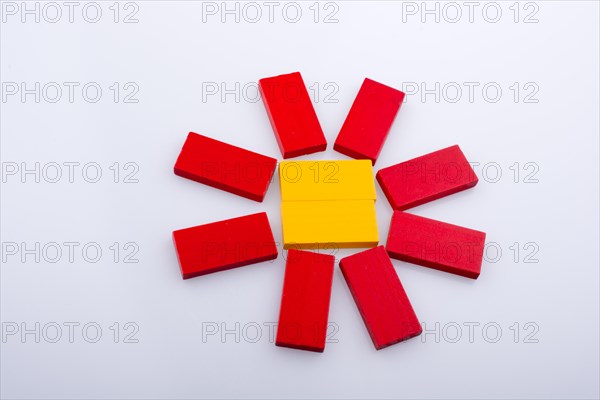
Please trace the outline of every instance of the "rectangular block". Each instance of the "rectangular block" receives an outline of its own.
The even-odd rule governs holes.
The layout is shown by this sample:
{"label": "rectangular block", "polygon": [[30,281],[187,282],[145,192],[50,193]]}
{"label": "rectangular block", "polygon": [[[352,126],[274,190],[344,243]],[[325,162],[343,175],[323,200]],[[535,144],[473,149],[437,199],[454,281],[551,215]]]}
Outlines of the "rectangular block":
{"label": "rectangular block", "polygon": [[391,262],[383,246],[379,246],[344,258],[340,262],[340,267],[376,349],[378,350],[421,334],[422,329],[410,302]]}
{"label": "rectangular block", "polygon": [[478,178],[457,144],[380,170],[377,173],[376,178],[392,207],[396,210],[405,210],[472,187],[477,184]]}
{"label": "rectangular block", "polygon": [[486,233],[443,222],[418,216],[396,210],[393,215],[386,247],[390,257],[435,269],[475,279],[479,276],[482,262]]}
{"label": "rectangular block", "polygon": [[184,144],[174,167],[175,174],[213,187],[257,201],[262,202],[269,185],[277,163],[276,159],[269,157],[212,139],[190,131]]}
{"label": "rectangular block", "polygon": [[290,249],[287,253],[286,267],[276,341],[277,346],[320,352],[324,352],[327,330],[329,308],[335,258],[331,255],[309,252],[300,250]]}
{"label": "rectangular block", "polygon": [[210,273],[269,260],[277,258],[278,253],[266,212],[253,214],[212,223],[174,231],[173,239],[177,254],[183,279],[186,279]]}
{"label": "rectangular block", "polygon": [[376,200],[375,182],[371,163],[367,160],[330,160],[328,161],[284,161],[280,163],[279,168],[280,185],[282,201],[327,200]]}
{"label": "rectangular block", "polygon": [[371,200],[349,200],[347,201],[301,201],[283,202],[281,211],[284,248],[314,249],[327,248],[372,247],[378,244],[378,233],[375,209],[375,202]]}
{"label": "rectangular block", "polygon": [[384,144],[396,116],[402,104],[405,94],[400,91],[367,78],[366,77],[354,101],[342,127],[334,144],[335,150],[350,157],[360,159],[369,159],[374,165]]}
{"label": "rectangular block", "polygon": [[259,80],[259,86],[262,98],[279,146],[284,159],[325,150],[327,143],[311,100],[300,73],[295,71],[294,73],[286,74]]}

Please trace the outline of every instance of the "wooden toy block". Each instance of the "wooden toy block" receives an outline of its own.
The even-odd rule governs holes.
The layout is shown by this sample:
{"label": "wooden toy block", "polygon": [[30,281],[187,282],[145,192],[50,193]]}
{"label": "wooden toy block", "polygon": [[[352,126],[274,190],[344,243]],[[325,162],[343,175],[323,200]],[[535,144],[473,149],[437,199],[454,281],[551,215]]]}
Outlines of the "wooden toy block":
{"label": "wooden toy block", "polygon": [[284,161],[279,164],[279,176],[282,201],[329,200],[376,200],[376,193],[372,165],[368,160],[327,160],[323,161]]}
{"label": "wooden toy block", "polygon": [[173,239],[177,254],[183,279],[190,278],[210,273],[260,262],[277,258],[278,253],[266,212],[253,214],[212,223],[174,231]]}
{"label": "wooden toy block", "polygon": [[379,170],[376,176],[377,180],[394,210],[405,210],[472,187],[477,184],[478,178],[457,144],[383,169]]}
{"label": "wooden toy block", "polygon": [[174,167],[175,174],[255,201],[262,202],[272,178],[277,163],[276,159],[269,157],[209,138],[190,131],[184,144]]}
{"label": "wooden toy block", "polygon": [[340,264],[342,272],[373,342],[374,346],[378,350],[421,334],[422,328],[392,264],[383,246],[379,246],[341,259]]}
{"label": "wooden toy block", "polygon": [[400,91],[367,78],[366,77],[354,101],[343,125],[334,144],[334,150],[356,159],[369,159],[374,165],[384,144],[396,115],[402,104],[405,94]]}
{"label": "wooden toy block", "polygon": [[479,276],[482,262],[486,233],[443,222],[418,216],[396,210],[393,215],[386,247],[390,257],[435,269],[475,279]]}
{"label": "wooden toy block", "polygon": [[266,78],[259,80],[259,88],[276,138],[284,159],[326,150],[327,143],[300,72],[296,72],[288,74]]}
{"label": "wooden toy block", "polygon": [[276,340],[276,346],[287,347],[318,352],[323,352],[325,347],[330,299],[332,285],[335,256],[291,249],[287,253],[286,266]]}
{"label": "wooden toy block", "polygon": [[371,200],[344,200],[342,201],[290,201],[282,202],[281,209],[284,248],[311,249],[333,248],[372,247],[377,245],[379,241],[375,208],[375,202]]}
{"label": "wooden toy block", "polygon": [[282,220],[284,248],[316,249],[327,248],[368,247],[377,246],[378,236],[375,208],[376,195],[371,162],[367,160],[332,160],[330,161],[285,161],[280,163],[279,173],[282,201]]}

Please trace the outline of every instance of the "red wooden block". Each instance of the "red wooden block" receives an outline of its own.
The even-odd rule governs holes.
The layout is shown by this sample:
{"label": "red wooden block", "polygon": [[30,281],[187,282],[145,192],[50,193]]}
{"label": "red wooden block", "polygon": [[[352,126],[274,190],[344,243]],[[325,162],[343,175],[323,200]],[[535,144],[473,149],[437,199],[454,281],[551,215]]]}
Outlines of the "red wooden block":
{"label": "red wooden block", "polygon": [[276,159],[269,157],[212,139],[190,131],[185,142],[174,167],[175,174],[213,187],[257,201],[262,202],[269,185],[277,163]]}
{"label": "red wooden block", "polygon": [[376,349],[378,350],[421,334],[422,328],[392,264],[390,259],[383,246],[379,246],[341,259],[340,266],[344,277],[348,285]]}
{"label": "red wooden block", "polygon": [[259,86],[264,103],[279,146],[284,159],[326,150],[327,143],[300,72],[295,72],[259,80]]}
{"label": "red wooden block", "polygon": [[358,159],[370,159],[374,165],[380,153],[396,115],[400,108],[404,99],[405,93],[367,78],[366,77],[357,95],[334,144],[334,149],[343,154]]}
{"label": "red wooden block", "polygon": [[395,211],[393,215],[386,248],[390,257],[428,267],[474,279],[479,276],[482,262],[486,233],[399,211]]}
{"label": "red wooden block", "polygon": [[324,352],[327,331],[329,307],[335,257],[331,255],[293,249],[290,249],[287,254],[286,266],[276,342],[277,346],[320,352]]}
{"label": "red wooden block", "polygon": [[177,253],[183,280],[210,273],[260,262],[277,258],[278,253],[266,212],[253,214],[212,223],[174,231],[173,240]]}
{"label": "red wooden block", "polygon": [[472,187],[478,183],[478,179],[458,145],[454,145],[380,170],[377,173],[376,178],[392,207],[396,210],[405,210]]}

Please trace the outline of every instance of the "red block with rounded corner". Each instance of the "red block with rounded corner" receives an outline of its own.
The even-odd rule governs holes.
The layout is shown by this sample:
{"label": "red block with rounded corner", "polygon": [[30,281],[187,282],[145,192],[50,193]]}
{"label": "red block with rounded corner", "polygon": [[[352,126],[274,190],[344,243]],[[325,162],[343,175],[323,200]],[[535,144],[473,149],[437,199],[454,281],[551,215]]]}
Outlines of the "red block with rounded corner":
{"label": "red block with rounded corner", "polygon": [[454,145],[380,170],[376,173],[376,178],[392,207],[396,210],[405,210],[440,198],[475,186],[478,182],[478,178],[458,145]]}
{"label": "red block with rounded corner", "polygon": [[331,255],[293,249],[287,251],[287,258],[276,341],[277,346],[287,347],[318,352],[323,352],[325,347],[330,299],[335,258]]}
{"label": "red block with rounded corner", "polygon": [[374,166],[384,144],[392,125],[405,97],[405,93],[367,78],[365,78],[334,144],[334,149],[343,154],[358,159],[370,159]]}
{"label": "red block with rounded corner", "polygon": [[247,150],[192,132],[190,132],[187,137],[174,167],[175,174],[255,201],[262,202],[269,186],[277,163],[276,159]]}
{"label": "red block with rounded corner", "polygon": [[383,246],[379,246],[344,258],[340,262],[340,267],[375,347],[378,350],[421,334],[422,329],[414,311],[388,255]]}
{"label": "red block with rounded corner", "polygon": [[259,86],[262,98],[279,146],[284,159],[326,150],[327,143],[301,74],[297,72],[287,74],[266,78],[259,80]]}
{"label": "red block with rounded corner", "polygon": [[481,270],[486,234],[483,232],[415,215],[396,210],[393,215],[386,246],[387,251],[390,257],[428,267],[474,279],[478,278]]}
{"label": "red block with rounded corner", "polygon": [[173,239],[177,254],[183,279],[190,278],[210,273],[260,262],[277,258],[278,253],[266,212],[253,214],[184,229],[173,231]]}

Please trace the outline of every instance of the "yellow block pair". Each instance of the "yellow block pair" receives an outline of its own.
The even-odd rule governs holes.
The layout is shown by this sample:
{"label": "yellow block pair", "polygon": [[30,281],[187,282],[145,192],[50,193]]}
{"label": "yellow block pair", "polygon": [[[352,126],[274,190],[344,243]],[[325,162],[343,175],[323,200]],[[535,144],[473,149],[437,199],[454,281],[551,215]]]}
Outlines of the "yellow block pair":
{"label": "yellow block pair", "polygon": [[372,247],[378,245],[378,234],[375,209],[376,195],[371,160],[333,160],[331,161],[282,161],[279,166],[279,173],[282,201],[281,210],[284,248],[316,249],[323,248]]}

